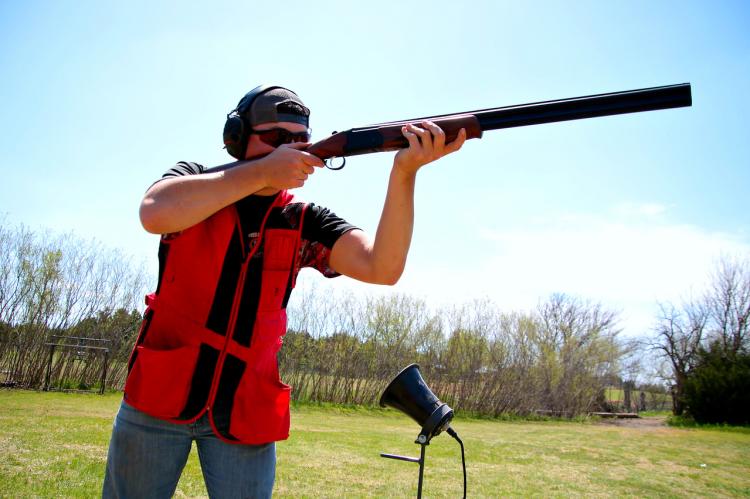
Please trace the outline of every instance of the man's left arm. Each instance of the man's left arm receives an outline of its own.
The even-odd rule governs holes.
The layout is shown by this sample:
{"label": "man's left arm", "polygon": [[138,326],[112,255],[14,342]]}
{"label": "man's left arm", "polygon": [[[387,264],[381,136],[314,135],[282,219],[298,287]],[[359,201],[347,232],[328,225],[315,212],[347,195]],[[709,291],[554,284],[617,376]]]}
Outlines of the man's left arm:
{"label": "man's left arm", "polygon": [[353,230],[340,237],[333,246],[331,253],[330,264],[333,269],[340,273],[364,282],[391,285],[397,283],[403,272],[411,241],[414,221],[414,192],[417,173],[421,167],[461,148],[466,138],[465,130],[461,130],[455,140],[446,145],[444,132],[432,122],[426,121],[421,123],[421,127],[409,125],[402,128],[402,132],[409,142],[409,147],[400,151],[396,154],[390,176],[385,202],[374,240],[362,230]]}

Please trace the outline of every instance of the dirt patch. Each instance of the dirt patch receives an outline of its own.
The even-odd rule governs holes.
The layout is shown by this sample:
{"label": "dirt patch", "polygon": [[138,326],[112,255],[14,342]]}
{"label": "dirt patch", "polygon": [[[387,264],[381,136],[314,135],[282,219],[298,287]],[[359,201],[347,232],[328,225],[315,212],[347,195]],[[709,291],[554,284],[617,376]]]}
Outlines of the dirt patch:
{"label": "dirt patch", "polygon": [[628,418],[602,418],[599,423],[600,424],[640,429],[655,429],[662,428],[667,426],[665,416],[648,416],[650,417]]}

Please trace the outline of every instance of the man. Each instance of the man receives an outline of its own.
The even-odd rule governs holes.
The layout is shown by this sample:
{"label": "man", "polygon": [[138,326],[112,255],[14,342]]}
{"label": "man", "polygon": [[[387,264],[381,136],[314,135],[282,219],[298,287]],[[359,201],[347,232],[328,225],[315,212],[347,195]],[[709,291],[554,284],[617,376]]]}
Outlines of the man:
{"label": "man", "polygon": [[140,208],[141,223],[148,232],[161,234],[159,282],[155,293],[147,297],[148,307],[130,361],[124,399],[114,425],[103,492],[104,497],[171,497],[195,439],[208,494],[213,497],[271,497],[275,473],[275,441],[288,438],[290,387],[280,382],[276,357],[286,330],[286,305],[300,267],[314,267],[329,278],[341,274],[369,283],[396,284],[403,271],[412,235],[415,178],[420,167],[460,148],[466,138],[463,129],[456,140],[446,145],[442,129],[429,122],[401,129],[410,146],[395,155],[382,214],[374,239],[323,207],[298,201],[288,190],[301,187],[322,161],[309,153],[309,111],[295,93],[282,87],[258,87],[244,96],[225,124],[225,145],[237,162],[207,170],[195,163],[180,162],[147,190]]}

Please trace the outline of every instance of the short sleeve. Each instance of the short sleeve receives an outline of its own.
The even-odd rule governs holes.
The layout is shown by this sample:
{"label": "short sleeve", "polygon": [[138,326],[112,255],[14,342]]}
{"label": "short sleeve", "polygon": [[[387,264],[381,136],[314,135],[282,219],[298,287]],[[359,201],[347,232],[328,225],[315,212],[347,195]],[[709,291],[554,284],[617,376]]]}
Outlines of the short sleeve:
{"label": "short sleeve", "polygon": [[162,179],[164,178],[177,177],[188,175],[201,174],[205,169],[202,165],[192,162],[180,161],[162,175]]}
{"label": "short sleeve", "polygon": [[303,244],[301,260],[301,267],[307,267],[314,268],[326,277],[335,277],[340,275],[331,268],[329,263],[331,250],[338,239],[346,233],[357,228],[326,208],[311,203],[306,211],[302,232]]}
{"label": "short sleeve", "polygon": [[[204,167],[197,163],[192,162],[180,161],[162,175],[162,177],[152,184],[149,188],[160,181],[168,178],[199,174],[203,173]],[[176,238],[181,232],[162,235],[162,240],[167,241]]]}

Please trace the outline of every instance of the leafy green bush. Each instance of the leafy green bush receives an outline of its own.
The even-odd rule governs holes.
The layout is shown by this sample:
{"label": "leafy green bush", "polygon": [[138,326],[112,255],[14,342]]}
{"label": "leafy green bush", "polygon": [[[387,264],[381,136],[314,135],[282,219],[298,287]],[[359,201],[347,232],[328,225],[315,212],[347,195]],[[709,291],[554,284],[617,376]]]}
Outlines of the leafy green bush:
{"label": "leafy green bush", "polygon": [[699,423],[724,423],[736,425],[750,424],[750,354],[741,351],[734,353],[725,349],[718,342],[711,345],[708,350],[701,349],[697,364],[689,373],[685,384],[684,399],[689,414]]}

